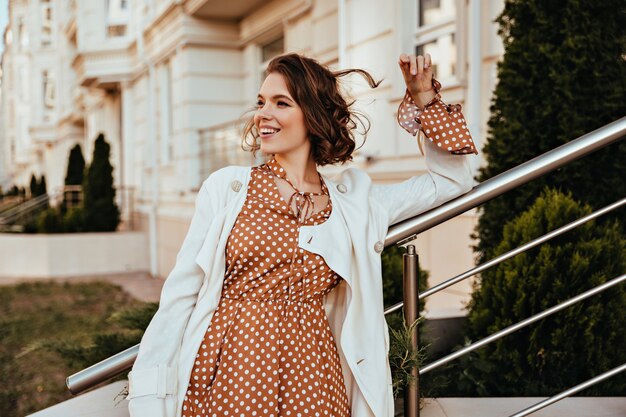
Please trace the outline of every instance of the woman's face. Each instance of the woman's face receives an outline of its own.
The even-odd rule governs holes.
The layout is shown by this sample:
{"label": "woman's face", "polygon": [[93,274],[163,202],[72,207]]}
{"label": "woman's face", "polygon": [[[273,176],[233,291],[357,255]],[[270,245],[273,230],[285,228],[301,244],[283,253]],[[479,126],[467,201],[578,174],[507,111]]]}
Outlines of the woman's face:
{"label": "woman's face", "polygon": [[284,76],[278,73],[270,73],[263,82],[258,95],[257,109],[254,118],[254,123],[259,133],[261,144],[261,151],[267,154],[283,154],[304,152],[308,154],[310,150],[310,143],[304,121],[304,115],[301,109],[289,93]]}

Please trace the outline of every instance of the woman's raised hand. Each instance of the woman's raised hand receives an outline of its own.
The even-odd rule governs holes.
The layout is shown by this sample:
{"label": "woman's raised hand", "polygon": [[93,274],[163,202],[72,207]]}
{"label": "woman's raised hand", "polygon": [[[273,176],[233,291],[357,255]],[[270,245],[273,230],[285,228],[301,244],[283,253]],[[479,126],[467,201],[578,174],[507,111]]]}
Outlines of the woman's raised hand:
{"label": "woman's raised hand", "polygon": [[433,74],[432,69],[431,57],[428,53],[423,56],[419,56],[404,54],[400,55],[398,63],[402,72],[407,89],[416,103],[421,107],[428,103],[435,95],[432,83]]}

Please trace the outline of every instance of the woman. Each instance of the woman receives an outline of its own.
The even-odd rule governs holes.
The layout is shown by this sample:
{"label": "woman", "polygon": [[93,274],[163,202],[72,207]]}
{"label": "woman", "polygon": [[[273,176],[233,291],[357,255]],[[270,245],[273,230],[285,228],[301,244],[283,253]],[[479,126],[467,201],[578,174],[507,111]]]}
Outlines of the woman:
{"label": "woman", "polygon": [[383,312],[380,252],[389,226],[442,203],[471,189],[472,176],[465,153],[476,153],[458,106],[445,106],[438,95],[440,84],[433,79],[430,57],[401,55],[399,63],[408,89],[397,115],[400,125],[415,136],[421,129],[426,135],[426,162],[429,172],[395,185],[375,185],[361,169],[346,169],[335,181],[319,174],[316,166],[349,161],[355,147],[352,132],[359,121],[338,90],[338,77],[355,72],[364,76],[373,88],[378,85],[367,72],[358,69],[333,73],[312,59],[291,53],[272,60],[258,95],[258,106],[247,132],[260,142],[260,151],[272,156],[267,163],[254,167],[228,167],[214,172],[203,183],[196,200],[196,209],[175,265],[163,287],[159,309],[145,332],[129,381],[131,416],[290,416],[391,417],[393,413],[392,383],[387,357],[389,346],[388,331]]}

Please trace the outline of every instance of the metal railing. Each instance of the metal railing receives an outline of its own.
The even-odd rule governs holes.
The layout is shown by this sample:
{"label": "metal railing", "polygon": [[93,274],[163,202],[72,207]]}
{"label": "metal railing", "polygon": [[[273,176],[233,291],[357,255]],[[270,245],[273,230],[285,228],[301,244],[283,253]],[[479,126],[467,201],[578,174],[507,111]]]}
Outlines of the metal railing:
{"label": "metal railing", "polygon": [[[51,205],[55,206],[65,200],[68,208],[79,207],[83,207],[83,199],[82,186],[78,185],[65,185],[45,194],[27,200],[9,209],[0,212],[0,231],[4,230],[8,231],[19,232],[23,231],[24,227],[20,223]],[[121,221],[125,224],[126,230],[133,230],[133,221],[132,214],[134,210],[133,204],[134,200],[133,194],[134,190],[134,186],[121,186],[116,188],[115,201],[120,210]]]}
{"label": "metal railing", "polygon": [[[412,240],[420,233],[511,190],[621,139],[626,133],[626,116],[620,119],[509,170],[480,184],[468,193],[427,212],[391,227],[385,241],[385,246],[396,244],[402,245]],[[418,301],[526,250],[610,211],[622,207],[626,202],[626,198],[547,234],[501,256],[468,271],[420,294],[417,293],[417,274],[414,270],[418,264],[405,256],[405,275],[412,279],[405,279],[405,301],[385,310],[385,314],[389,314],[406,304],[414,307],[418,306]],[[67,385],[70,391],[75,394],[111,378],[130,368],[136,357],[138,350],[138,344],[67,378]],[[507,334],[581,300],[622,282],[626,279],[625,274],[610,281],[487,338],[472,350]],[[417,404],[418,382],[407,390],[407,413],[412,417],[419,415]],[[418,376],[459,356],[457,352],[415,372]],[[586,388],[592,381],[588,381],[565,392],[564,397],[557,396],[543,402],[542,408],[567,396],[571,390]],[[623,366],[594,378],[595,383],[624,370]],[[409,257],[415,255],[413,246],[409,245]],[[412,309],[405,318],[409,320],[415,313]],[[417,348],[417,338],[413,338],[414,347]],[[514,416],[528,415],[522,411]]]}
{"label": "metal railing", "polygon": [[10,209],[6,210],[0,214],[0,231],[10,231],[19,232],[23,230],[23,226],[15,223],[21,222],[25,220],[48,207],[50,203],[58,195],[57,191],[52,193],[46,193],[27,200],[20,204]]}
{"label": "metal railing", "polygon": [[200,162],[200,178],[205,178],[212,172],[229,165],[253,165],[255,161],[253,154],[242,149],[242,139],[244,119],[236,119],[217,125],[197,130]]}

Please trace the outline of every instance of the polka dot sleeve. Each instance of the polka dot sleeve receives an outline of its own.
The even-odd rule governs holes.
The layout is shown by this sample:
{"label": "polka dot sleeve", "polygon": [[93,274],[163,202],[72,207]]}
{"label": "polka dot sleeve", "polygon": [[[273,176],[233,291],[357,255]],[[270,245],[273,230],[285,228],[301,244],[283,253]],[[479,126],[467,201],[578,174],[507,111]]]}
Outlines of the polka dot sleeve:
{"label": "polka dot sleeve", "polygon": [[462,113],[460,104],[447,105],[442,101],[439,92],[442,86],[437,80],[433,79],[433,87],[436,93],[435,97],[422,109],[417,106],[407,90],[398,110],[398,122],[403,129],[415,137],[421,129],[428,139],[439,147],[455,155],[478,153],[474,144]]}

